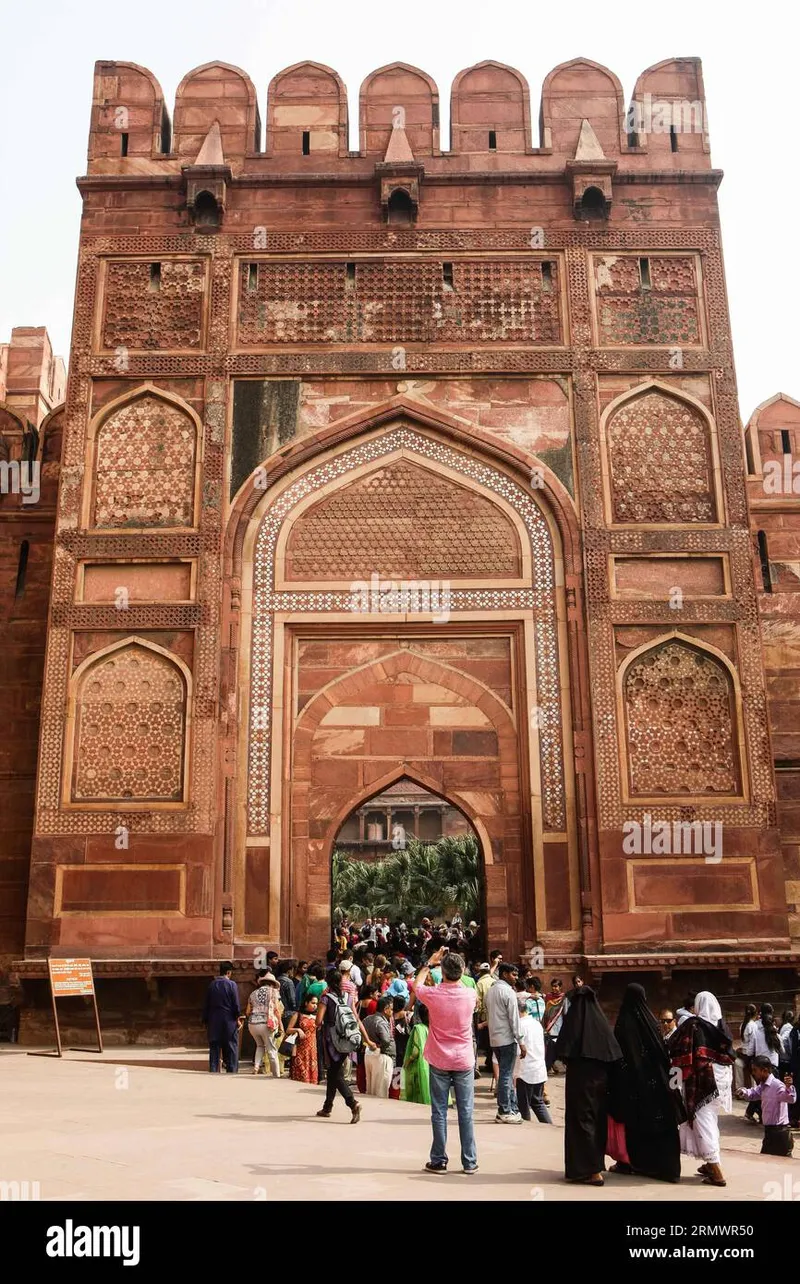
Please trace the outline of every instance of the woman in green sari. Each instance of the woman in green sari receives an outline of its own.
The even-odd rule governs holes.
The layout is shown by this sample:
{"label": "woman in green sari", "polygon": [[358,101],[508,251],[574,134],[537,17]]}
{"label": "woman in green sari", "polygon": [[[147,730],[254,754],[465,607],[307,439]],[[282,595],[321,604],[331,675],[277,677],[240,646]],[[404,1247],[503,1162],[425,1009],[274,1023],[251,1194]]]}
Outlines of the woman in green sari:
{"label": "woman in green sari", "polygon": [[429,1065],[422,1055],[428,1036],[428,1013],[424,1005],[417,1004],[416,1018],[409,1037],[403,1064],[404,1072],[404,1083],[401,1093],[401,1100],[429,1105],[431,1101],[430,1092]]}

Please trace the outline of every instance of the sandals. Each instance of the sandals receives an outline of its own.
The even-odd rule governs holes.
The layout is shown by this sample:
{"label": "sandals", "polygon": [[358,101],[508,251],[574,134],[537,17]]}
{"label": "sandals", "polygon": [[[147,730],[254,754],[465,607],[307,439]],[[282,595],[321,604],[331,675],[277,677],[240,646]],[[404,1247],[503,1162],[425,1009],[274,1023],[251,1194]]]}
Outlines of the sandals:
{"label": "sandals", "polygon": [[702,1183],[717,1187],[725,1187],[727,1184],[719,1164],[710,1162],[704,1166],[706,1170]]}

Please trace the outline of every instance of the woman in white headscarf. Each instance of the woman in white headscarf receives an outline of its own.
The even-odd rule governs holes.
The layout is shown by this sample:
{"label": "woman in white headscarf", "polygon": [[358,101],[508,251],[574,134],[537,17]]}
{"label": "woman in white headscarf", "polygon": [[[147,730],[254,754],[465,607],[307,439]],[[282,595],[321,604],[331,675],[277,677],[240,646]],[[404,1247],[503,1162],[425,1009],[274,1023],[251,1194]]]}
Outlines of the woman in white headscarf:
{"label": "woman in white headscarf", "polygon": [[731,1038],[725,1029],[720,1004],[712,993],[705,991],[696,994],[693,1015],[679,1025],[670,1038],[667,1045],[673,1070],[677,1070],[688,1119],[679,1126],[681,1153],[700,1158],[703,1162],[698,1171],[706,1185],[726,1186],[720,1163],[720,1143],[718,1114],[732,1112],[733,1051]]}

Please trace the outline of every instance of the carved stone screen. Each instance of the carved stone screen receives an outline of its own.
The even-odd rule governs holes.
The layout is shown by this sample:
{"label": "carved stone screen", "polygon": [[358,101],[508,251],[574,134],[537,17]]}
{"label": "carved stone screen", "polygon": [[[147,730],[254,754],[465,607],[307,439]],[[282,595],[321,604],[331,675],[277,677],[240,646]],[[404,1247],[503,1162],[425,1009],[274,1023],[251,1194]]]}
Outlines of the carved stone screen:
{"label": "carved stone screen", "polygon": [[142,646],[134,645],[112,652],[89,667],[82,676],[77,699],[77,725],[73,801],[140,800],[180,801],[183,795],[184,735],[186,704],[186,684],[179,669],[165,657]]}
{"label": "carved stone screen", "polygon": [[609,418],[607,434],[613,521],[623,523],[710,523],[716,520],[712,462],[707,421],[700,411],[687,402],[653,390],[623,403]]}
{"label": "carved stone screen", "polygon": [[737,794],[740,790],[730,677],[723,664],[710,654],[704,654],[677,640],[646,652],[633,661],[626,674],[624,687],[631,793],[638,796],[675,795]]}
{"label": "carved stone screen", "polygon": [[192,419],[176,407],[153,396],[145,395],[111,413],[98,430],[96,445],[96,474],[94,504],[94,525],[101,527],[180,527],[193,525],[196,434]]}

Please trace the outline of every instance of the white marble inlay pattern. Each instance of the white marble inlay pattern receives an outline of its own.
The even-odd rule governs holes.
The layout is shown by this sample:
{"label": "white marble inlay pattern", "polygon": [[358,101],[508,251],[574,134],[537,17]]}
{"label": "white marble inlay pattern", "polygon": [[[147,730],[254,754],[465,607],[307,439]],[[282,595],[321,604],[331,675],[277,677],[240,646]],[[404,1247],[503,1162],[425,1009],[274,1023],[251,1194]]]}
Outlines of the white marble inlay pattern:
{"label": "white marble inlay pattern", "polygon": [[[313,468],[286,489],[264,515],[256,538],[254,561],[253,626],[248,791],[248,833],[261,836],[269,833],[273,612],[339,612],[351,610],[352,595],[345,591],[275,592],[275,550],[280,530],[289,513],[302,499],[357,468],[404,449],[458,473],[504,499],[521,517],[530,538],[532,573],[531,589],[450,589],[449,607],[453,611],[530,610],[534,615],[544,828],[557,832],[565,828],[565,806],[553,551],[549,528],[540,508],[527,492],[504,473],[403,425],[358,445]],[[365,621],[374,617],[359,613]]]}

